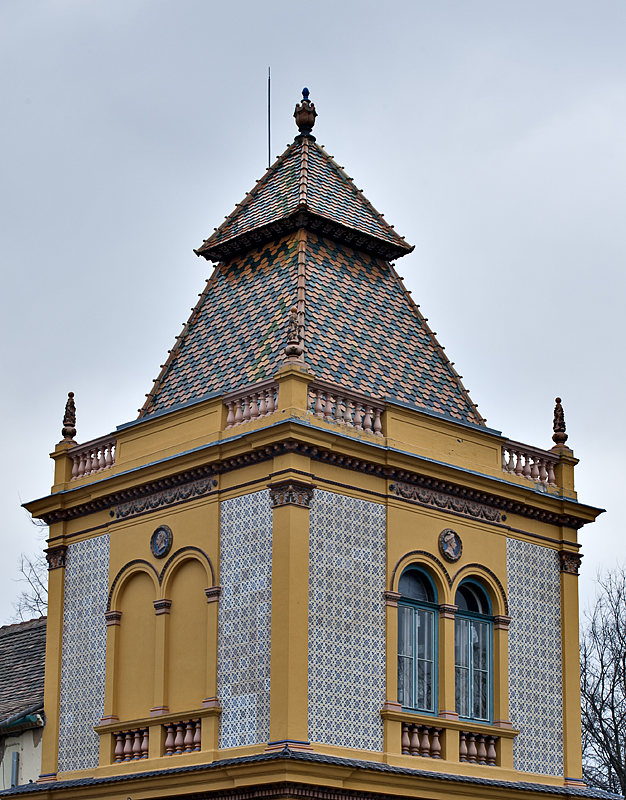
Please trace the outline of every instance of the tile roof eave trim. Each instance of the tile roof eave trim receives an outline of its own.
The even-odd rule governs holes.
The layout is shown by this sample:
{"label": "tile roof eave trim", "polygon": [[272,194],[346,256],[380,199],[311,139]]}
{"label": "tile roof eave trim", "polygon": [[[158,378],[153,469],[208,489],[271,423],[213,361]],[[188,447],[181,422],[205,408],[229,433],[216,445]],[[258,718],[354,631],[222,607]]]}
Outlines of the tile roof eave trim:
{"label": "tile roof eave trim", "polygon": [[[214,262],[223,261],[293,232],[300,228],[304,228],[324,238],[333,239],[353,249],[387,261],[395,260],[414,251],[414,245],[399,241],[395,243],[338,222],[331,217],[300,207],[290,214],[248,231],[238,234],[214,244],[208,243],[193,251],[198,255]],[[333,231],[324,231],[319,228],[331,225]]]}
{"label": "tile roof eave trim", "polygon": [[286,747],[282,751],[230,758],[220,759],[212,763],[97,778],[90,777],[40,784],[29,784],[0,792],[0,797],[41,792],[52,793],[56,790],[67,789],[108,784],[166,775],[177,775],[222,769],[234,766],[279,760],[303,761],[374,772],[461,784],[465,784],[524,792],[529,792],[566,797],[598,798],[604,800],[616,800],[621,797],[601,790],[585,787],[561,786],[523,781],[508,781],[495,778],[483,778],[389,765],[382,762],[370,761],[294,751]]}

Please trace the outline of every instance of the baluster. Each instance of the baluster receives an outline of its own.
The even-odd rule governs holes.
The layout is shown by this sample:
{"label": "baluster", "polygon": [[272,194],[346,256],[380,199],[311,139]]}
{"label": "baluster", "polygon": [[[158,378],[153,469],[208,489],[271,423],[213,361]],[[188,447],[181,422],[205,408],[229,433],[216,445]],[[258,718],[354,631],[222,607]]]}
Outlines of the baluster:
{"label": "baluster", "polygon": [[98,471],[103,471],[106,467],[106,461],[105,456],[106,444],[102,444],[96,451],[96,455],[98,460]]}
{"label": "baluster", "polygon": [[230,400],[227,404],[228,411],[226,425],[226,429],[233,427],[235,423],[235,416],[233,408],[234,402]]}
{"label": "baluster", "polygon": [[186,726],[184,738],[184,752],[191,752],[193,749],[193,743],[194,725],[192,721],[188,720],[186,723],[182,723]]}
{"label": "baluster", "polygon": [[459,740],[459,762],[466,762],[468,753],[467,748],[467,733],[461,730]]}
{"label": "baluster", "polygon": [[332,422],[333,418],[333,413],[332,406],[333,396],[329,392],[325,392],[324,419],[329,422]]}
{"label": "baluster", "polygon": [[274,413],[277,407],[278,397],[278,387],[271,387],[268,394],[267,407],[267,415]]}
{"label": "baluster", "polygon": [[409,754],[410,741],[409,734],[409,725],[406,723],[402,723],[402,729],[401,744],[402,754]]}
{"label": "baluster", "polygon": [[425,726],[421,726],[421,734],[420,751],[420,755],[424,757],[430,757],[430,744],[429,727]]}
{"label": "baluster", "polygon": [[468,761],[471,763],[476,763],[477,757],[476,739],[476,735],[472,733],[467,733],[468,743]]}
{"label": "baluster", "polygon": [[383,411],[379,408],[374,408],[375,416],[374,420],[373,427],[374,434],[378,436],[382,436],[382,432],[381,411]]}
{"label": "baluster", "polygon": [[178,723],[176,726],[175,745],[175,754],[181,754],[183,750],[184,744],[184,739],[185,725],[182,723]]}
{"label": "baluster", "polygon": [[365,413],[363,421],[363,429],[366,431],[371,432],[372,428],[372,407],[368,405],[369,406],[365,406]]}
{"label": "baluster", "polygon": [[324,416],[324,413],[322,397],[322,391],[319,389],[315,389],[315,399],[314,406],[313,410],[316,416],[320,417],[320,418]]}
{"label": "baluster", "polygon": [[111,446],[111,455],[112,465],[115,465],[116,460],[117,444],[115,441]]}
{"label": "baluster", "polygon": [[359,430],[363,430],[362,421],[363,417],[362,408],[362,403],[357,402],[355,406],[354,421],[354,427]]}
{"label": "baluster", "polygon": [[165,749],[165,755],[169,756],[173,755],[175,742],[175,726],[171,724],[165,726],[166,730]]}
{"label": "baluster", "polygon": [[440,736],[442,729],[440,728],[431,728],[431,757],[435,759],[441,759],[441,749]]}
{"label": "baluster", "polygon": [[193,750],[196,751],[201,751],[201,720],[197,718],[194,722],[195,727],[194,731],[193,742],[194,745]]}
{"label": "baluster", "polygon": [[124,757],[124,741],[125,737],[123,732],[118,732],[114,734],[116,742],[115,744],[114,759],[115,763],[118,763],[122,761]]}
{"label": "baluster", "polygon": [[547,482],[548,473],[547,472],[545,459],[539,459],[539,480],[544,483]]}
{"label": "baluster", "polygon": [[259,393],[259,417],[263,417],[266,415],[267,411],[266,399],[267,391],[268,390],[264,389]]}
{"label": "baluster", "polygon": [[530,455],[528,454],[524,454],[525,456],[525,462],[523,470],[523,476],[529,479],[531,478]]}
{"label": "baluster", "polygon": [[534,482],[539,481],[539,468],[538,459],[533,456],[531,468],[531,477]]}
{"label": "baluster", "polygon": [[344,400],[347,405],[347,400],[340,395],[336,396],[335,414],[335,418],[336,422],[340,423],[344,422],[343,410],[343,406]]}
{"label": "baluster", "polygon": [[548,464],[548,481],[549,485],[556,486],[556,480],[554,470],[554,465],[551,460]]}
{"label": "baluster", "polygon": [[250,402],[251,420],[255,420],[259,417],[258,404],[258,393],[253,393],[250,397]]}
{"label": "baluster", "polygon": [[133,741],[132,756],[133,760],[137,760],[141,758],[142,733],[140,729],[133,730]]}
{"label": "baluster", "polygon": [[243,398],[236,399],[235,427],[243,422]]}
{"label": "baluster", "polygon": [[487,765],[494,766],[496,765],[497,754],[495,745],[499,737],[489,736],[487,738],[487,756],[486,754]]}
{"label": "baluster", "polygon": [[246,395],[243,399],[243,403],[244,407],[243,412],[243,422],[248,422],[251,418],[251,399],[250,395]]}
{"label": "baluster", "polygon": [[83,451],[78,455],[79,461],[78,476],[76,477],[80,478],[84,476],[86,463],[85,452]]}
{"label": "baluster", "polygon": [[142,732],[141,754],[141,758],[148,758],[149,750],[149,728],[144,728]]}
{"label": "baluster", "polygon": [[485,736],[480,734],[477,738],[478,744],[478,751],[477,756],[479,764],[486,764],[487,760],[487,750],[485,744]]}
{"label": "baluster", "polygon": [[114,442],[109,442],[106,447],[105,460],[105,468],[109,468],[113,466],[114,462],[113,451]]}
{"label": "baluster", "polygon": [[124,735],[125,735],[124,753],[124,761],[130,761],[132,757],[133,743],[133,736],[131,731],[126,731]]}
{"label": "baluster", "polygon": [[503,472],[507,472],[508,471],[508,467],[506,451],[504,447],[502,447],[501,452],[501,468]]}
{"label": "baluster", "polygon": [[507,468],[508,468],[508,472],[512,474],[515,474],[515,454],[513,450],[509,450],[508,452],[509,454],[509,458]]}
{"label": "baluster", "polygon": [[519,450],[515,452],[516,458],[516,465],[514,471],[516,475],[522,475],[524,467],[523,466],[523,459],[522,454]]}
{"label": "baluster", "polygon": [[73,463],[71,479],[73,480],[79,478],[79,472],[80,456],[73,456]]}
{"label": "baluster", "polygon": [[355,406],[352,400],[346,398],[346,406],[345,410],[344,421],[348,426],[353,427],[353,414]]}
{"label": "baluster", "polygon": [[410,755],[414,756],[418,756],[420,751],[419,732],[419,727],[416,725],[410,725],[410,745],[409,747]]}
{"label": "baluster", "polygon": [[85,451],[85,460],[84,475],[88,475],[91,473],[92,469],[91,448]]}

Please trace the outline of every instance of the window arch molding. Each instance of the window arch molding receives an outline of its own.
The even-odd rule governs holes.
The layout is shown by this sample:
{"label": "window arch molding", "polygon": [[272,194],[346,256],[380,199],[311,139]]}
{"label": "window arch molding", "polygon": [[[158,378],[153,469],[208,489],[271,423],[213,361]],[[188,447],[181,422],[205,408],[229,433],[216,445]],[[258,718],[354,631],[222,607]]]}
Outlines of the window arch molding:
{"label": "window arch molding", "polygon": [[210,557],[203,551],[199,548],[191,547],[182,548],[175,552],[167,561],[159,577],[159,581],[162,586],[162,596],[167,597],[170,590],[171,583],[178,569],[186,562],[190,560],[195,560],[202,564],[205,570],[207,578],[207,588],[215,588],[215,576],[213,566]]}
{"label": "window arch molding", "polygon": [[408,567],[414,566],[426,573],[434,585],[438,599],[438,604],[451,604],[453,596],[451,592],[453,582],[447,570],[443,564],[437,557],[426,551],[416,550],[405,553],[396,563],[391,574],[390,585],[390,590],[397,593],[400,577]]}
{"label": "window arch molding", "polygon": [[136,573],[141,572],[148,574],[154,583],[154,595],[156,600],[159,596],[159,579],[158,574],[153,565],[142,559],[137,559],[127,563],[120,569],[112,583],[110,588],[106,610],[110,611],[117,608],[123,589],[126,584]]}
{"label": "window arch molding", "polygon": [[492,609],[491,613],[494,617],[501,616],[509,616],[509,610],[508,600],[503,585],[494,573],[488,568],[478,563],[473,563],[462,566],[453,577],[451,587],[451,591],[452,603],[460,584],[473,578],[483,589],[486,593],[491,604]]}

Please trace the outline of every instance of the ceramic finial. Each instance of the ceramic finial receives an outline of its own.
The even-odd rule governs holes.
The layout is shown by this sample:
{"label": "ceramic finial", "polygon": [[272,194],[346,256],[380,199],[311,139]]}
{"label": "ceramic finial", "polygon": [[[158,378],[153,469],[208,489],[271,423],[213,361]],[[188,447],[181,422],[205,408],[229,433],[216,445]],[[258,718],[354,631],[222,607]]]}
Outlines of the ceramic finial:
{"label": "ceramic finial", "polygon": [[561,398],[557,397],[555,400],[556,405],[554,411],[553,431],[554,431],[552,438],[557,446],[564,446],[568,438],[566,432],[566,427],[563,408],[561,404]]}
{"label": "ceramic finial", "polygon": [[62,435],[65,441],[72,441],[76,435],[76,410],[73,392],[68,392],[68,399],[66,403],[63,421]]}
{"label": "ceramic finial", "polygon": [[309,101],[309,90],[305,87],[302,91],[302,102],[295,107],[294,115],[299,131],[301,135],[310,135],[314,126],[317,113],[314,104]]}

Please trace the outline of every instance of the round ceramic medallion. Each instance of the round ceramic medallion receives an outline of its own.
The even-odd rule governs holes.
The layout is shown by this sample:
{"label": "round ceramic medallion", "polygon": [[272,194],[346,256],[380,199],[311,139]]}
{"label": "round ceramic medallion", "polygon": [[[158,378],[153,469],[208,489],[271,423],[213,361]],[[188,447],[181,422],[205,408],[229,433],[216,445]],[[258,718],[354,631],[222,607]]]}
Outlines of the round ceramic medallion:
{"label": "round ceramic medallion", "polygon": [[452,562],[458,561],[462,553],[462,542],[458,534],[453,529],[445,529],[440,533],[438,541],[440,553],[447,561]]}
{"label": "round ceramic medallion", "polygon": [[157,558],[164,558],[169,552],[171,548],[173,540],[173,535],[171,529],[166,525],[161,525],[152,534],[150,542],[150,548],[153,555]]}

